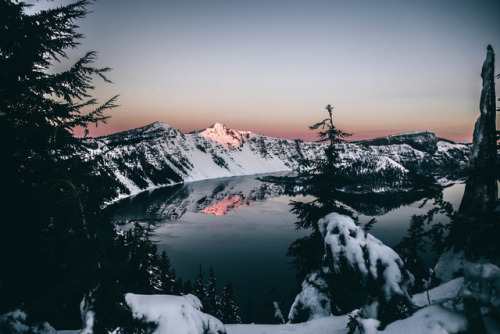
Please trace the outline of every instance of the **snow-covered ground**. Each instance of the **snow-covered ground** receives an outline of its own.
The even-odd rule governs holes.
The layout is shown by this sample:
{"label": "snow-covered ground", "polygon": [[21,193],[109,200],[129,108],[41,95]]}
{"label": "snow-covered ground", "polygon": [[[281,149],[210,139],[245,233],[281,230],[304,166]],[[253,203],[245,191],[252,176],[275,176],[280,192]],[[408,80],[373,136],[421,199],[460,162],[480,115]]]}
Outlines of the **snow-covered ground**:
{"label": "snow-covered ground", "polygon": [[[347,325],[349,321],[349,315],[324,317],[297,324],[284,324],[278,325],[254,324],[223,325],[220,321],[200,311],[201,304],[197,298],[191,295],[184,296],[142,295],[127,294],[126,299],[136,318],[154,322],[158,324],[154,334],[185,334],[210,333],[217,334],[225,332],[229,334],[342,334],[348,333]],[[456,308],[453,303],[471,283],[464,282],[464,277],[459,277],[430,290],[413,296],[413,303],[421,308],[410,317],[391,323],[382,331],[377,331],[378,321],[371,319],[363,320],[366,334],[398,334],[402,333],[415,334],[444,334],[461,333],[467,330],[468,323],[462,310]],[[490,318],[485,320],[487,333],[500,333],[500,327],[498,322]],[[498,268],[492,271],[489,265],[486,270],[482,270],[484,278],[491,279],[492,275],[498,275]],[[63,334],[78,334],[79,330],[63,330],[56,333]],[[493,292],[489,297],[496,298],[496,292]],[[47,333],[54,333],[49,330]]]}
{"label": "snow-covered ground", "polygon": [[344,334],[348,332],[348,330],[346,326],[348,322],[348,315],[343,316],[332,316],[324,318],[312,320],[304,323],[294,324],[272,325],[253,324],[237,325],[225,325],[228,334],[283,334],[287,333],[302,334]]}

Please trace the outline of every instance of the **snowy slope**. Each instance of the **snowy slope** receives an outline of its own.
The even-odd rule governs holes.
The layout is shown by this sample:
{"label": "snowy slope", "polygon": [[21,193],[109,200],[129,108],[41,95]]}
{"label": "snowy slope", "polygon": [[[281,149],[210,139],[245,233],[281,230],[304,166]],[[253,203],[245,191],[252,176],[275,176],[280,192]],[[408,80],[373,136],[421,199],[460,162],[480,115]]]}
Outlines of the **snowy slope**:
{"label": "snowy slope", "polygon": [[[186,134],[164,123],[156,122],[147,126],[86,141],[92,147],[88,156],[96,161],[96,173],[105,177],[110,193],[107,198],[114,200],[136,194],[143,191],[167,185],[185,182],[225,177],[277,172],[307,168],[305,161],[323,157],[324,144],[296,140],[288,140],[260,135],[247,131],[233,130],[222,124],[217,123],[206,129]],[[341,165],[347,168],[355,167],[351,172],[364,174],[390,170],[401,179],[410,171],[417,171],[429,174],[441,174],[463,168],[467,165],[469,150],[467,146],[439,140],[431,133],[418,133],[400,134],[387,141],[380,138],[378,140],[343,144],[338,147],[342,161]]]}
{"label": "snowy slope", "polygon": [[[412,297],[415,304],[424,308],[417,312],[409,318],[397,321],[391,324],[383,331],[378,331],[374,329],[373,333],[413,333],[417,334],[436,333],[456,333],[463,332],[467,325],[464,316],[459,312],[453,312],[440,306],[443,300],[456,298],[465,281],[461,277],[430,290],[429,294],[433,305],[427,306],[427,298],[426,293],[419,294]],[[182,325],[188,324],[175,317],[183,304],[187,304],[188,310],[187,314],[194,325],[210,317],[199,312],[191,297],[163,296],[141,296],[128,294],[128,303],[133,304],[134,313],[138,316],[145,316],[148,320],[157,321],[161,319],[162,326],[166,326],[170,321]],[[302,323],[281,325],[253,324],[223,325],[228,334],[344,334],[348,333],[347,325],[349,321],[348,315],[332,316],[316,319]],[[60,334],[78,334],[80,330],[56,331]],[[213,321],[214,325],[219,325],[218,321]],[[161,334],[166,332],[157,331]]]}

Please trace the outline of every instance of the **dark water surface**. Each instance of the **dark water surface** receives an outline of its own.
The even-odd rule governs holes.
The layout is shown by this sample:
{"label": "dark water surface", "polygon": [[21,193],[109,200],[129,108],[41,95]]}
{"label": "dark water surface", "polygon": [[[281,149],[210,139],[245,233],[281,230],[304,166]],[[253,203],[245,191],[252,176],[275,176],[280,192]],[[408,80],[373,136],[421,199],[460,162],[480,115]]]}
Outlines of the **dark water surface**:
{"label": "dark water surface", "polygon": [[[286,193],[282,187],[260,181],[257,175],[195,182],[161,189],[124,200],[117,204],[115,219],[123,223],[138,221],[155,224],[153,240],[157,241],[159,250],[166,250],[179,277],[194,282],[200,263],[206,273],[211,265],[218,280],[218,293],[230,281],[235,289],[241,317],[245,322],[248,305],[251,305],[252,320],[257,323],[269,323],[273,317],[272,301],[279,300],[282,304],[282,312],[286,316],[300,284],[295,278],[295,270],[288,264],[292,259],[286,256],[287,249],[293,241],[311,233],[307,230],[295,230],[296,217],[290,211],[290,201],[311,201],[313,197]],[[405,234],[412,215],[426,213],[433,205],[432,201],[425,202],[421,199],[408,204],[394,203],[366,211],[371,215],[358,212],[360,224],[364,224],[374,217],[378,221],[370,232],[389,246],[395,246]],[[457,210],[465,185],[457,184],[443,190],[444,200],[450,201]],[[448,222],[447,217],[439,216],[434,221]]]}

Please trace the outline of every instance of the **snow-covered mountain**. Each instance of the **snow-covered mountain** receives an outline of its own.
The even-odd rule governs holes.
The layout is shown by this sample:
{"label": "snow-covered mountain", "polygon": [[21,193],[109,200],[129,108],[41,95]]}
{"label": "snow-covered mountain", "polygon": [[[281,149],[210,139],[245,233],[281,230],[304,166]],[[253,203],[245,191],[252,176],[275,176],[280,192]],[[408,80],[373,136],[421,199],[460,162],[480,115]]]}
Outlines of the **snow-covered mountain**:
{"label": "snow-covered mountain", "polygon": [[[296,170],[307,168],[307,161],[323,156],[324,145],[316,142],[305,142],[301,140],[289,140],[261,135],[248,131],[239,131],[231,129],[223,124],[217,123],[206,129],[185,134],[165,123],[155,122],[147,126],[89,140],[89,158],[94,159],[97,167],[96,172],[106,180],[110,201],[136,194],[142,191],[168,185],[185,182],[225,177]],[[351,173],[362,176],[375,173],[392,174],[394,180],[404,179],[406,175],[415,172],[446,176],[466,167],[470,151],[468,146],[441,139],[428,132],[415,132],[338,145],[343,165]],[[384,191],[381,187],[374,191]]]}

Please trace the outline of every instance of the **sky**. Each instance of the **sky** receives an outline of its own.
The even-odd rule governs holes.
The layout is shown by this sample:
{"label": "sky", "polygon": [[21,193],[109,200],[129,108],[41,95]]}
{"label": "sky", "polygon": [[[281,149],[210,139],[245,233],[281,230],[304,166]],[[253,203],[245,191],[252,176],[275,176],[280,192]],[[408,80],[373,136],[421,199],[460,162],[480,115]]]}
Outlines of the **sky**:
{"label": "sky", "polygon": [[[320,1],[272,0],[263,1],[215,0],[98,0],[88,9],[93,12],[78,23],[86,37],[79,48],[69,53],[73,61],[91,49],[99,52],[98,66],[108,66],[114,69],[109,75],[114,84],[105,84],[96,79],[93,95],[103,101],[118,93],[120,107],[108,113],[112,116],[107,125],[91,128],[91,135],[97,136],[138,127],[157,121],[162,121],[185,132],[206,128],[215,122],[226,123],[230,128],[292,139],[314,140],[316,135],[307,128],[327,116],[324,108],[328,104],[334,106],[334,123],[342,130],[353,133],[356,140],[409,131],[427,130],[458,142],[471,140],[474,123],[479,113],[479,100],[481,88],[481,68],[488,43],[500,53],[500,1],[496,0],[330,0]],[[70,2],[65,0],[47,3],[37,2],[38,7]],[[59,64],[56,69],[62,68],[67,64]]]}

